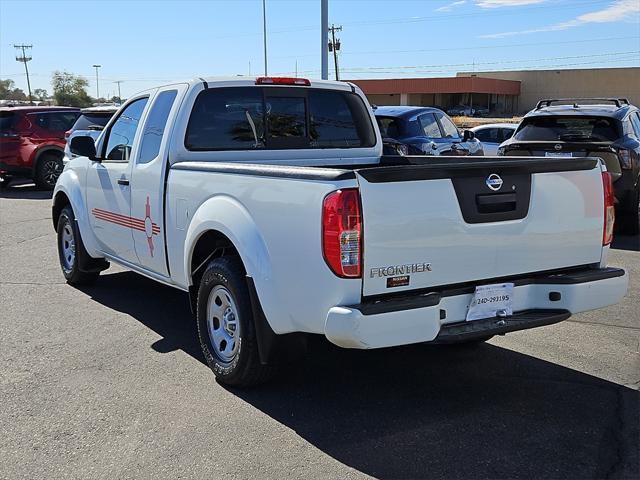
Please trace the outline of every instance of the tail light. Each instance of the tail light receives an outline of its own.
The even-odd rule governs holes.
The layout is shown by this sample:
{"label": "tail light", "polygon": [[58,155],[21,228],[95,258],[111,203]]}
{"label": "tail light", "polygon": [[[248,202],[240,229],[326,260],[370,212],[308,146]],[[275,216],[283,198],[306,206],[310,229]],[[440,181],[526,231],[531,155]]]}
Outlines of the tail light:
{"label": "tail light", "polygon": [[610,173],[605,171],[602,174],[604,198],[604,215],[603,238],[603,246],[610,245],[613,239],[613,234],[615,219],[614,195],[613,191],[612,178]]}
{"label": "tail light", "polygon": [[360,196],[357,188],[349,188],[335,191],[326,196],[323,202],[322,223],[322,242],[324,258],[330,268],[337,276],[345,278],[360,278],[362,269],[362,222]]}
{"label": "tail light", "polygon": [[618,152],[618,156],[620,163],[622,169],[632,169],[632,163],[630,151],[625,149],[620,149]]}
{"label": "tail light", "polygon": [[291,85],[306,86],[310,86],[311,84],[310,80],[304,78],[284,77],[258,77],[256,80],[256,85]]}

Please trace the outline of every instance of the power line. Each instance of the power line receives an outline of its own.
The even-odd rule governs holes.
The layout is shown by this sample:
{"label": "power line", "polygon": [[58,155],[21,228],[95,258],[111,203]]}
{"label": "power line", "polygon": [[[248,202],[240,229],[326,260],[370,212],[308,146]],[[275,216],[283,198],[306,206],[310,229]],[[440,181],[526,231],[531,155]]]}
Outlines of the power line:
{"label": "power line", "polygon": [[[623,52],[608,52],[599,54],[595,54],[571,56],[549,57],[530,59],[493,61],[460,63],[444,64],[413,65],[409,66],[386,66],[364,67],[351,67],[343,68],[343,71],[370,71],[385,70],[385,71],[398,69],[401,70],[410,70],[426,68],[461,67],[476,65],[494,65],[533,62],[542,61],[561,60],[600,57],[610,56],[633,55],[640,55],[640,51],[635,51]],[[313,73],[318,70],[307,70],[301,73]]]}

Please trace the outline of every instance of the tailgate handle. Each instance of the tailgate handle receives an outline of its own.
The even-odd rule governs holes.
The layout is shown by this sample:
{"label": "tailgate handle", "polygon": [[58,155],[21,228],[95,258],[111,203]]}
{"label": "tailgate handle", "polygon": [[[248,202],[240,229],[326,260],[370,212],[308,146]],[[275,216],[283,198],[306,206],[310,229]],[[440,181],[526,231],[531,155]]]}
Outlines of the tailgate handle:
{"label": "tailgate handle", "polygon": [[517,204],[517,195],[514,193],[507,193],[503,194],[476,195],[476,202],[479,213],[493,213],[508,212],[516,210]]}

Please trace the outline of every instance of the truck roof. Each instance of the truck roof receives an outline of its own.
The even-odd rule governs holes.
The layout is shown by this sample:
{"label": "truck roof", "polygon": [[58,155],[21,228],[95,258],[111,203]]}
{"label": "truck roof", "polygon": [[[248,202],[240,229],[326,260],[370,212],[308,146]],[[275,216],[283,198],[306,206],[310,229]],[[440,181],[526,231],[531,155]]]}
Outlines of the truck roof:
{"label": "truck roof", "polygon": [[[198,77],[185,81],[177,81],[158,86],[160,88],[178,83],[186,83],[191,86],[204,83],[209,86],[213,86],[223,84],[226,86],[255,86],[258,78],[262,78],[262,76],[249,76],[240,75],[236,76],[210,76]],[[310,83],[310,87],[332,89],[348,91],[358,87],[348,82],[313,79],[308,79]],[[294,78],[292,77],[268,76],[268,78]]]}

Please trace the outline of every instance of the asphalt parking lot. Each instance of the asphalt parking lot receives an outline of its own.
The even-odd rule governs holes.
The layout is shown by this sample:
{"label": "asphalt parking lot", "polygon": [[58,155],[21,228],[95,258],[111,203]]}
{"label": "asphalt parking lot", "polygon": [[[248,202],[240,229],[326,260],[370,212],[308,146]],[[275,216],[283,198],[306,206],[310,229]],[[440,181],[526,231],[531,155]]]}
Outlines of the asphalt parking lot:
{"label": "asphalt parking lot", "polygon": [[279,380],[259,389],[244,391],[219,386],[202,359],[185,295],[114,266],[92,287],[77,289],[65,284],[58,266],[49,195],[24,184],[0,192],[0,426],[0,478],[334,478],[639,478],[640,238],[617,238],[610,262],[629,270],[632,284],[623,304],[581,315],[559,324],[497,338],[479,347],[418,346],[367,352],[340,350],[320,341],[313,342],[308,360],[286,370]]}

